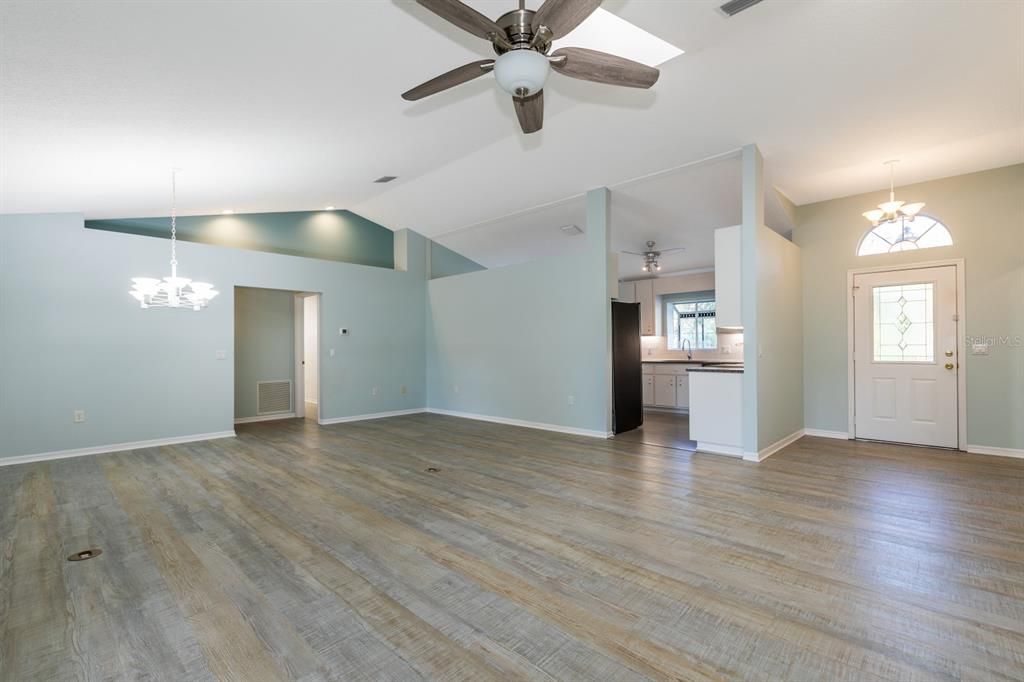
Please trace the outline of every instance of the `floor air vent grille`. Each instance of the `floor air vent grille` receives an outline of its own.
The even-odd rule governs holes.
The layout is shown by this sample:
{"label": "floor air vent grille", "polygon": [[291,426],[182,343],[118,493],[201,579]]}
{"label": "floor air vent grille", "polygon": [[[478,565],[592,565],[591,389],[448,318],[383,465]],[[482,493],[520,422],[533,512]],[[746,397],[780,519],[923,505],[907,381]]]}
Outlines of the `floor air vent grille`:
{"label": "floor air vent grille", "polygon": [[731,0],[720,6],[721,11],[728,16],[733,16],[759,3],[762,0]]}

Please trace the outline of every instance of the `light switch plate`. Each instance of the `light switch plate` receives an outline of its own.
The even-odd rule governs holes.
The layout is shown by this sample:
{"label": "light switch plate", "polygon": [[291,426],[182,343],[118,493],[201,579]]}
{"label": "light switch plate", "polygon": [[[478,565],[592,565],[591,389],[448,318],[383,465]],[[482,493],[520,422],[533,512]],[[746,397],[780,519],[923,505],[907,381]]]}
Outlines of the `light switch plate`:
{"label": "light switch plate", "polygon": [[329,349],[329,357],[335,357],[335,350],[336,349],[333,348]]}

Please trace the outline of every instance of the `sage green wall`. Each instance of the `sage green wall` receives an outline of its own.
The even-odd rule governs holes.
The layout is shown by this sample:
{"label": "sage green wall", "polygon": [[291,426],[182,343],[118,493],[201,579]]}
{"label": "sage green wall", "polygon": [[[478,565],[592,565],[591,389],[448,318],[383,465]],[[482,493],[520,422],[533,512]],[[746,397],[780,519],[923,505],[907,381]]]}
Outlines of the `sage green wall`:
{"label": "sage green wall", "polygon": [[[294,391],[295,381],[294,292],[279,290],[239,287],[234,290],[235,300],[235,333],[234,338],[235,360],[235,419],[258,416],[257,382],[286,380],[291,381]],[[294,404],[296,397],[293,392],[292,399]]]}
{"label": "sage green wall", "polygon": [[801,249],[772,229],[761,226],[757,233],[758,288],[757,293],[758,321],[756,349],[760,359],[757,366],[758,418],[757,434],[759,451],[804,429],[803,339],[802,310]]}
{"label": "sage green wall", "polygon": [[[394,268],[394,232],[349,210],[330,211],[282,212],[227,215],[186,216],[177,218],[177,235],[179,240],[244,249],[390,268]],[[170,217],[85,220],[86,228],[165,238],[169,237]]]}
{"label": "sage green wall", "polygon": [[610,303],[607,293],[608,261],[608,190],[600,189],[587,194],[587,239],[579,249],[566,255],[429,281],[427,302],[428,310],[427,356],[428,402],[431,408],[504,419],[540,423],[603,436],[609,431],[611,378]]}
{"label": "sage green wall", "polygon": [[947,224],[955,244],[921,251],[856,257],[858,242],[870,226],[860,214],[888,198],[885,190],[797,207],[794,239],[803,252],[805,421],[808,428],[847,432],[847,271],[856,268],[908,264],[945,259],[964,258],[966,275],[966,335],[994,340],[988,356],[966,355],[961,364],[967,367],[967,437],[971,445],[1024,449],[1024,235],[1024,164],[897,188],[897,196],[907,201],[926,201],[925,213]]}
{"label": "sage green wall", "polygon": [[[231,431],[234,418],[234,286],[321,292],[322,344],[320,350],[322,418],[330,419],[425,407],[425,339],[426,239],[404,230],[410,270],[404,271],[191,243],[179,244],[180,275],[213,282],[222,293],[204,311],[141,309],[128,295],[131,276],[165,275],[169,253],[167,240],[84,228],[81,214],[0,215],[0,457],[13,456]],[[87,411],[86,423],[72,423],[75,408]],[[350,336],[338,336],[338,328],[350,328]],[[216,352],[225,350],[226,360],[217,360]]]}

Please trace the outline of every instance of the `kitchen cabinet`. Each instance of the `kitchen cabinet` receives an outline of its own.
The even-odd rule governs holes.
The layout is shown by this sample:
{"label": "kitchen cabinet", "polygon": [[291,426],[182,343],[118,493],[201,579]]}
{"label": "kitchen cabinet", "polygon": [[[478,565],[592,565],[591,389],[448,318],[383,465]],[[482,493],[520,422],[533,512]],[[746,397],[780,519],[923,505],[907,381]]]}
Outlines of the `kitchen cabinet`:
{"label": "kitchen cabinet", "polygon": [[676,377],[671,375],[654,375],[654,405],[660,407],[670,407],[674,408],[676,405]]}
{"label": "kitchen cabinet", "polygon": [[689,409],[689,378],[685,364],[674,364],[656,365],[645,364],[643,378],[643,402],[645,406],[651,406],[676,409]]}
{"label": "kitchen cabinet", "polygon": [[635,297],[634,302],[640,303],[641,336],[651,336],[655,335],[655,297],[654,292],[653,279],[634,281],[635,289]]}
{"label": "kitchen cabinet", "polygon": [[742,235],[740,226],[716,229],[714,234],[715,256],[716,325],[721,328],[742,328],[742,279],[741,270],[742,250],[741,241]]}
{"label": "kitchen cabinet", "polygon": [[694,394],[690,410],[689,433],[692,440],[696,441],[699,451],[738,456],[743,456],[742,439],[742,391],[743,373],[694,372],[690,375]]}
{"label": "kitchen cabinet", "polygon": [[636,299],[636,293],[635,282],[619,282],[619,292],[618,299],[620,302],[633,303],[637,302]]}

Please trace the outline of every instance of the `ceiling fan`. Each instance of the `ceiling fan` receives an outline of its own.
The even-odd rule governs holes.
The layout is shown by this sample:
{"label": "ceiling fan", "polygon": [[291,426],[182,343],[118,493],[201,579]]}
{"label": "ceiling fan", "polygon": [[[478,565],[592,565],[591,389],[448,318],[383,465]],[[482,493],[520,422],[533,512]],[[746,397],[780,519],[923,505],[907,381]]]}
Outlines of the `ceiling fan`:
{"label": "ceiling fan", "polygon": [[510,11],[494,21],[458,0],[417,0],[418,3],[456,26],[490,42],[498,56],[494,59],[475,61],[438,76],[402,94],[405,100],[415,101],[469,81],[492,71],[500,87],[511,95],[522,131],[527,134],[539,131],[543,125],[543,88],[551,68],[566,76],[600,83],[645,89],[653,86],[661,73],[656,69],[634,61],[598,51],[575,47],[559,48],[549,55],[553,41],[567,35],[599,7],[601,0],[546,0],[537,11],[525,9],[525,0],[519,0],[519,9]]}
{"label": "ceiling fan", "polygon": [[624,251],[624,253],[641,256],[644,258],[644,272],[651,272],[660,271],[659,257],[664,254],[676,251],[684,251],[686,247],[679,247],[661,250],[655,250],[655,243],[652,239],[646,242],[647,251],[643,252],[638,252]]}

